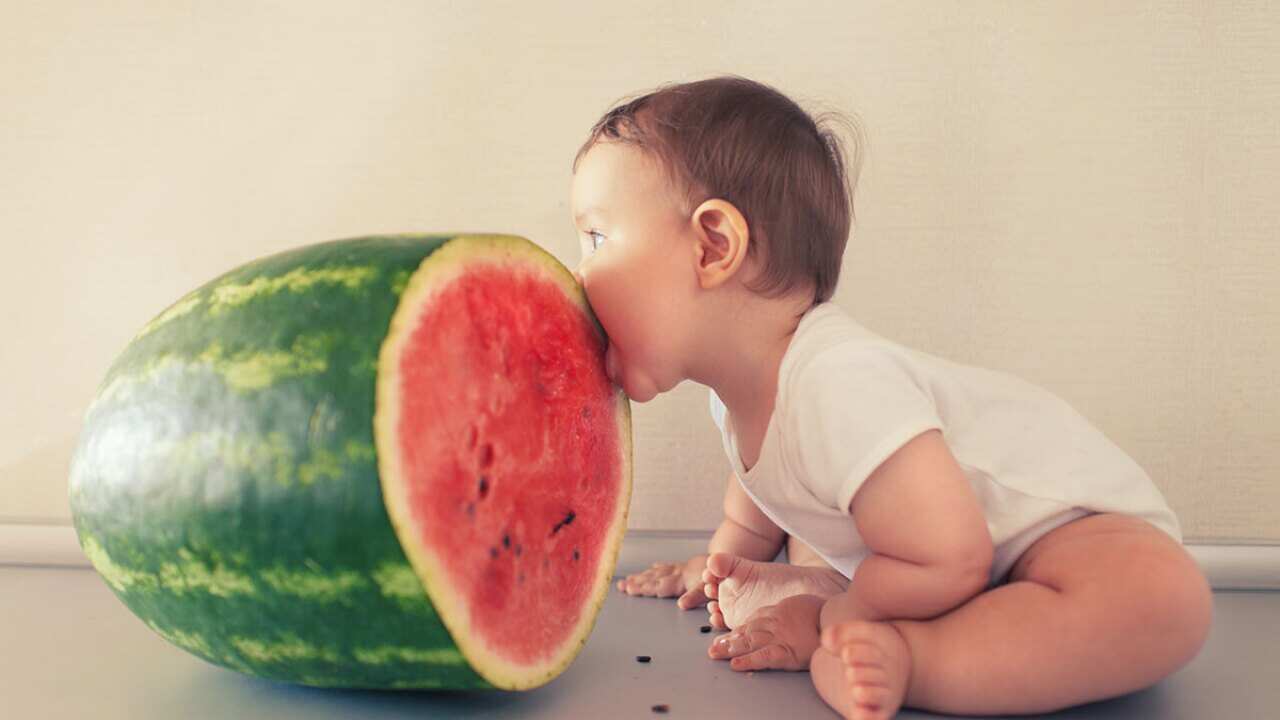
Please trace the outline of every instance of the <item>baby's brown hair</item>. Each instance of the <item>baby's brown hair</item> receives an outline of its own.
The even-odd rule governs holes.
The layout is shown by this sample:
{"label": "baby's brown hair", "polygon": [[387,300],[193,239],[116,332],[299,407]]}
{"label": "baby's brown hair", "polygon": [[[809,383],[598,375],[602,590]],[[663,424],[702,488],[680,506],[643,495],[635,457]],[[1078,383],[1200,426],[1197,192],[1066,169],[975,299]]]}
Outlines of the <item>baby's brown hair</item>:
{"label": "baby's brown hair", "polygon": [[[614,107],[597,121],[573,161],[573,170],[592,146],[603,139],[634,144],[656,156],[683,194],[687,215],[706,199],[719,198],[732,203],[746,218],[751,239],[747,256],[764,253],[758,285],[749,289],[767,296],[781,296],[796,288],[813,286],[815,303],[829,300],[835,289],[854,213],[853,194],[861,164],[862,136],[858,126],[832,111],[814,118],[788,97],[772,87],[733,74],[680,84],[668,84]],[[847,122],[854,142],[852,165],[846,164],[841,139],[825,125],[832,121]]]}

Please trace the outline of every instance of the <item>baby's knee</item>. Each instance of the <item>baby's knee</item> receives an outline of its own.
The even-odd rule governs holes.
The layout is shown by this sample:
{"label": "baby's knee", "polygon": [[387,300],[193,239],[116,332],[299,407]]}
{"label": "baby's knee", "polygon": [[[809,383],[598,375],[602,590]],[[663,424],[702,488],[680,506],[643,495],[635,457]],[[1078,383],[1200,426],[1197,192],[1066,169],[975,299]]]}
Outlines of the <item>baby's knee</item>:
{"label": "baby's knee", "polygon": [[1207,639],[1212,621],[1213,596],[1211,587],[1203,573],[1190,556],[1184,552],[1186,560],[1172,563],[1158,571],[1156,585],[1161,591],[1155,601],[1159,604],[1164,626],[1169,629],[1175,646],[1174,653],[1182,658],[1178,668],[1190,661],[1200,651]]}
{"label": "baby's knee", "polygon": [[1212,619],[1213,595],[1209,583],[1192,557],[1181,547],[1168,546],[1133,554],[1131,567],[1133,574],[1131,590],[1136,596],[1132,598],[1137,619],[1150,635],[1151,647],[1161,647],[1170,665],[1168,674],[1185,665],[1195,657],[1206,642]]}

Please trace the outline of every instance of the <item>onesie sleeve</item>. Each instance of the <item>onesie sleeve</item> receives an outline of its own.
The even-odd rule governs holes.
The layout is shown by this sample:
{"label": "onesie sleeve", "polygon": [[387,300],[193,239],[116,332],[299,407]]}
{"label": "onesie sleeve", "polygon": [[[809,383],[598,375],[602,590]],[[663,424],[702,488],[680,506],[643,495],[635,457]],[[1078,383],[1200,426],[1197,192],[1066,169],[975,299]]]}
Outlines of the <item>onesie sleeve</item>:
{"label": "onesie sleeve", "polygon": [[791,392],[787,444],[798,461],[800,479],[818,500],[847,514],[851,499],[874,470],[910,440],[929,429],[944,429],[931,396],[898,355],[880,348],[861,348],[846,352],[829,352],[797,368],[790,380]]}

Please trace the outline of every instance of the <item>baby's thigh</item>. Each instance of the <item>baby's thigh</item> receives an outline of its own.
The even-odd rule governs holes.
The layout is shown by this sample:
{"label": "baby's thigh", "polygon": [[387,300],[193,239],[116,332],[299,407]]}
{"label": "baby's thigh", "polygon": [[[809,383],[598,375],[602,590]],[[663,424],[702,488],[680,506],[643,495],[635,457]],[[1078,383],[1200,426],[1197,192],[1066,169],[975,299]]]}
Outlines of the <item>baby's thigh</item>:
{"label": "baby's thigh", "polygon": [[1028,580],[1061,590],[1074,589],[1097,584],[1104,576],[1119,575],[1117,579],[1128,580],[1153,562],[1171,563],[1184,569],[1187,565],[1199,572],[1193,560],[1181,545],[1166,533],[1140,518],[1112,513],[1095,513],[1060,526],[1040,537],[1018,558],[1009,573],[1009,582]]}
{"label": "baby's thigh", "polygon": [[1009,582],[1030,581],[1055,589],[1070,603],[1073,617],[1063,619],[1083,632],[1122,637],[1173,658],[1190,659],[1204,642],[1211,618],[1212,594],[1205,577],[1191,555],[1172,537],[1144,520],[1132,516],[1104,513],[1087,516],[1056,528],[1035,542],[1019,559],[1009,574]]}

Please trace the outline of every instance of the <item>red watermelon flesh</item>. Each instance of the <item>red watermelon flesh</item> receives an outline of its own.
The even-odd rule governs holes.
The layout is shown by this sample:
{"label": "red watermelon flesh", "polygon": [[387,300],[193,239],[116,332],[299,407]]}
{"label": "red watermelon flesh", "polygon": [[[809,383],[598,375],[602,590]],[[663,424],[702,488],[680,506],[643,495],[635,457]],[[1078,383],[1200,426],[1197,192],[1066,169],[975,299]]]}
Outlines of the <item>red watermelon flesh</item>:
{"label": "red watermelon flesh", "polygon": [[400,537],[459,648],[476,665],[490,669],[486,676],[559,665],[584,643],[610,573],[627,499],[630,449],[619,442],[630,434],[624,394],[608,380],[602,360],[607,341],[594,320],[563,287],[564,278],[548,276],[540,265],[475,261],[451,279],[423,283],[421,297],[410,286],[401,307],[416,308],[383,349],[397,356],[393,439],[398,470],[383,474],[390,508]]}

